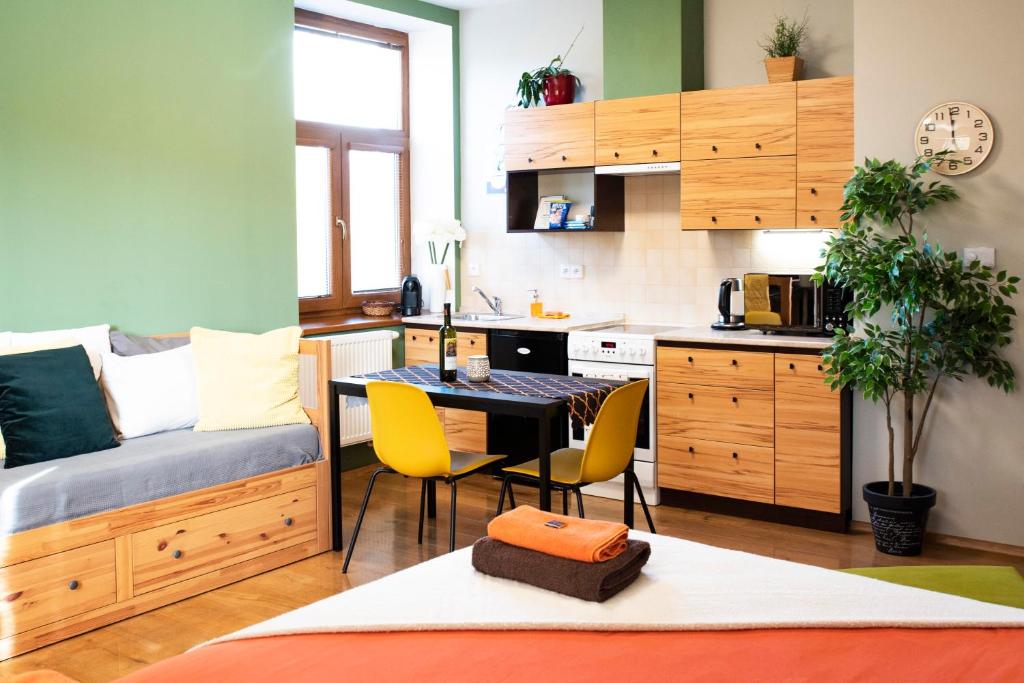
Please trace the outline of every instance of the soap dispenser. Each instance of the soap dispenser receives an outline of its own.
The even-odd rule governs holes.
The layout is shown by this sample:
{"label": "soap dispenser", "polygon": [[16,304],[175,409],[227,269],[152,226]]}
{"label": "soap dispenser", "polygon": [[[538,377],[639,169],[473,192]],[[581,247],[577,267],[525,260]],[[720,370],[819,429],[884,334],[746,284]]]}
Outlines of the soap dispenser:
{"label": "soap dispenser", "polygon": [[537,289],[527,290],[532,293],[532,300],[530,304],[530,316],[535,318],[543,316],[543,305],[539,298],[539,293]]}

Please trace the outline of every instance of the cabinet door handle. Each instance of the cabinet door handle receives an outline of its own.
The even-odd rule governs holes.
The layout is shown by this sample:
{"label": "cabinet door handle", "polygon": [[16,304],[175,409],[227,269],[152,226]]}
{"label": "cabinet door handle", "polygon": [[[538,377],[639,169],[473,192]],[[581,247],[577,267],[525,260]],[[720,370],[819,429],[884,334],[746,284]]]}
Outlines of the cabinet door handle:
{"label": "cabinet door handle", "polygon": [[688,397],[689,399],[693,399],[694,398],[694,394],[692,393],[688,393]]}
{"label": "cabinet door handle", "polygon": [[819,372],[823,371],[823,365],[819,364],[818,366],[817,364],[817,369]]}
{"label": "cabinet door handle", "polygon": [[693,363],[694,361],[693,357],[692,356],[688,356],[687,360],[689,363]]}
{"label": "cabinet door handle", "polygon": [[688,452],[693,453],[695,452],[695,448],[693,446],[689,446],[691,447],[688,447]]}
{"label": "cabinet door handle", "polygon": [[812,187],[811,189],[810,187],[810,194],[815,195],[817,195],[817,191],[816,188]]}
{"label": "cabinet door handle", "polygon": [[738,398],[735,396],[734,395],[731,399],[733,403],[738,403]]}
{"label": "cabinet door handle", "polygon": [[816,215],[812,215],[811,214],[810,219],[812,222],[816,222],[817,220]]}
{"label": "cabinet door handle", "polygon": [[431,342],[435,341],[433,340],[435,339],[431,336],[432,337],[428,337],[428,341]]}
{"label": "cabinet door handle", "polygon": [[656,157],[658,156],[658,152],[657,149],[653,149],[652,151],[652,155]]}
{"label": "cabinet door handle", "polygon": [[738,459],[738,454],[737,452],[733,452],[732,454],[732,458],[734,459]]}
{"label": "cabinet door handle", "polygon": [[533,163],[534,161],[534,159],[532,157],[528,157],[528,163]]}
{"label": "cabinet door handle", "polygon": [[717,218],[716,216],[712,216],[711,218],[711,222],[713,223],[717,223]]}
{"label": "cabinet door handle", "polygon": [[789,363],[789,369],[794,370],[795,370],[795,364],[793,363]]}
{"label": "cabinet door handle", "polygon": [[292,526],[293,524],[293,519],[290,517],[286,517],[283,521],[284,525],[287,526]]}
{"label": "cabinet door handle", "polygon": [[411,337],[412,341],[416,341],[417,340],[417,336],[414,335]]}
{"label": "cabinet door handle", "polygon": [[711,150],[716,153],[718,152],[718,148],[716,145],[712,145]]}
{"label": "cabinet door handle", "polygon": [[618,159],[620,156],[619,151],[618,153],[617,151],[613,153],[614,158]]}
{"label": "cabinet door handle", "polygon": [[760,150],[762,149],[762,147],[760,143],[755,143],[755,149]]}
{"label": "cabinet door handle", "polygon": [[470,346],[475,345],[475,339],[470,339]]}
{"label": "cabinet door handle", "polygon": [[73,591],[78,589],[80,585],[79,581],[72,579],[68,584],[68,589]]}
{"label": "cabinet door handle", "polygon": [[526,347],[518,347],[516,350],[518,354],[523,355],[528,355],[531,353],[531,349],[530,349]]}
{"label": "cabinet door handle", "polygon": [[754,218],[755,222],[760,223],[761,221],[761,219],[759,215],[755,215]]}
{"label": "cabinet door handle", "polygon": [[734,359],[731,360],[731,365],[736,366],[738,366],[738,360]]}
{"label": "cabinet door handle", "polygon": [[567,157],[566,155],[562,155],[561,158],[562,161],[567,161]]}

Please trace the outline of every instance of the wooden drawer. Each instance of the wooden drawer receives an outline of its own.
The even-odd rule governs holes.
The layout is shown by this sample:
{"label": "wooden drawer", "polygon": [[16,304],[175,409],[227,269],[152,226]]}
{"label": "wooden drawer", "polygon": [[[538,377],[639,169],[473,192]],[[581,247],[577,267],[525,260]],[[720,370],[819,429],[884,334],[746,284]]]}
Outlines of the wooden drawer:
{"label": "wooden drawer", "polygon": [[771,448],[667,436],[659,437],[658,478],[660,487],[767,503],[772,503],[774,499],[773,469],[773,453]]}
{"label": "wooden drawer", "polygon": [[776,467],[776,503],[780,505],[838,513],[841,505],[841,391],[832,392],[825,382],[821,357],[795,354],[776,354],[775,358],[776,390],[775,427]]}
{"label": "wooden drawer", "polygon": [[796,228],[838,228],[843,223],[840,219],[844,188],[853,171],[853,162],[805,162],[798,159],[797,171],[796,208]]}
{"label": "wooden drawer", "polygon": [[[467,364],[469,355],[486,355],[488,351],[487,344],[487,336],[486,332],[465,332],[459,331],[457,334],[457,361],[458,365],[463,366]],[[435,349],[435,363],[436,361],[437,352]]]}
{"label": "wooden drawer", "polygon": [[681,159],[686,160],[719,159],[791,155],[796,154],[796,82],[787,83],[685,92],[681,94]]}
{"label": "wooden drawer", "polygon": [[686,161],[681,162],[681,184],[680,223],[682,229],[732,229],[793,228],[795,221],[796,191],[796,159],[793,155],[763,158]]}
{"label": "wooden drawer", "polygon": [[[405,328],[405,365],[437,364],[439,359],[439,337],[437,331],[418,328]],[[470,355],[487,354],[487,332],[457,332],[457,362],[461,367],[466,364]]]}
{"label": "wooden drawer", "polygon": [[4,636],[16,634],[114,603],[116,599],[115,541],[109,540],[13,565],[0,569],[0,622]]}
{"label": "wooden drawer", "polygon": [[132,562],[135,595],[147,592],[297,544],[314,539],[316,535],[316,501],[315,488],[309,487],[132,534]]}
{"label": "wooden drawer", "polygon": [[596,103],[595,129],[596,143],[595,157],[597,165],[606,165],[678,161],[680,152],[680,93],[600,101]]}
{"label": "wooden drawer", "polygon": [[772,391],[694,385],[658,383],[657,393],[658,433],[678,438],[695,439],[772,447],[774,443],[774,400]]}
{"label": "wooden drawer", "polygon": [[559,106],[507,110],[505,122],[505,162],[507,171],[559,168],[586,167],[594,165],[594,117],[595,107],[593,101]]}
{"label": "wooden drawer", "polygon": [[771,390],[774,382],[773,354],[764,352],[749,352],[681,347],[658,346],[657,351],[657,384],[672,383],[697,384],[745,389]]}
{"label": "wooden drawer", "polygon": [[444,411],[444,420],[445,432],[449,447],[452,450],[475,453],[487,453],[487,414],[483,412],[457,409],[447,408]]}

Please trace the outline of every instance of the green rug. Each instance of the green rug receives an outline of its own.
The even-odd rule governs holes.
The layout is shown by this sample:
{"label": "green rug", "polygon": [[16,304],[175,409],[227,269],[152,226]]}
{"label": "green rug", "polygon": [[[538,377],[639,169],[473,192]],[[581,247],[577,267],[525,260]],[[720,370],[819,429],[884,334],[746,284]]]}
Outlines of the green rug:
{"label": "green rug", "polygon": [[1024,608],[1024,580],[1013,566],[968,566],[946,565],[942,566],[905,566],[854,568],[841,571],[895,583],[1012,607]]}

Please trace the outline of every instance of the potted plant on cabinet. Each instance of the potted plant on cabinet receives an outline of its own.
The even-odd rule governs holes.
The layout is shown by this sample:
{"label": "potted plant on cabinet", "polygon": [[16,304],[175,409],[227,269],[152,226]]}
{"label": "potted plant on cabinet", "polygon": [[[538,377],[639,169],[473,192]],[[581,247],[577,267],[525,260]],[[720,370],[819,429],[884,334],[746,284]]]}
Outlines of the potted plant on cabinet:
{"label": "potted plant on cabinet", "polygon": [[[825,354],[827,381],[833,389],[854,385],[867,399],[884,404],[888,437],[888,480],[864,484],[863,495],[869,507],[876,546],[880,551],[897,555],[915,555],[921,552],[928,513],[936,501],[936,490],[914,482],[914,465],[921,448],[924,429],[941,382],[975,376],[1008,393],[1015,388],[1014,370],[999,351],[1010,343],[1015,311],[1007,301],[1016,293],[1019,278],[974,262],[966,265],[956,252],[945,251],[920,230],[918,215],[938,203],[957,199],[955,189],[937,181],[926,184],[922,179],[931,162],[920,157],[909,168],[896,161],[866,160],[846,185],[842,210],[843,228],[826,243],[825,262],[814,276],[851,288],[856,296],[847,311],[862,324],[857,335],[840,330]],[[884,326],[870,321],[881,311],[889,312],[891,324]],[[901,479],[896,476],[896,450],[902,455]],[[897,425],[902,429],[897,447]]]}
{"label": "potted plant on cabinet", "polygon": [[808,22],[806,17],[799,23],[785,16],[777,18],[774,33],[765,36],[759,46],[765,51],[766,57],[764,63],[769,83],[780,83],[793,81],[799,79],[803,66],[803,60],[800,56],[800,47],[806,37]]}
{"label": "potted plant on cabinet", "polygon": [[563,66],[583,28],[581,28],[563,56],[558,55],[546,66],[532,72],[523,72],[517,88],[518,106],[525,108],[538,105],[542,96],[546,106],[569,104],[575,100],[576,87],[581,84],[579,78]]}

